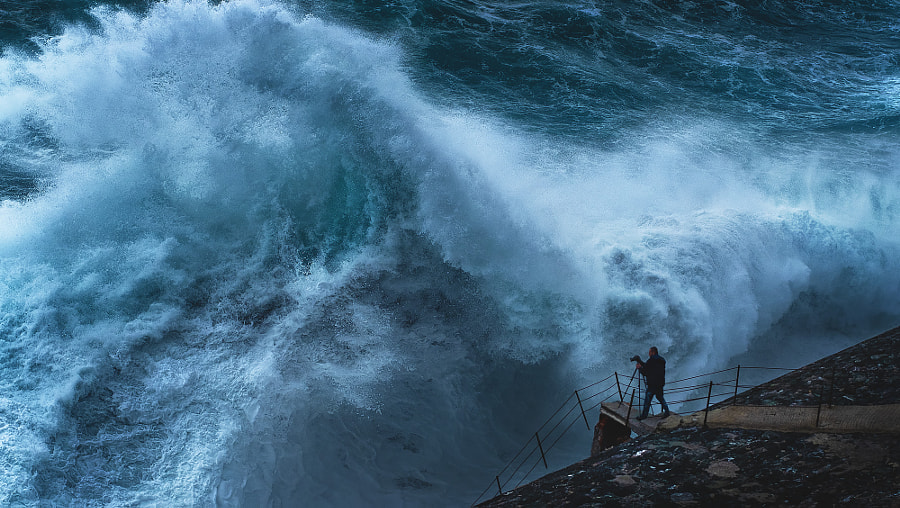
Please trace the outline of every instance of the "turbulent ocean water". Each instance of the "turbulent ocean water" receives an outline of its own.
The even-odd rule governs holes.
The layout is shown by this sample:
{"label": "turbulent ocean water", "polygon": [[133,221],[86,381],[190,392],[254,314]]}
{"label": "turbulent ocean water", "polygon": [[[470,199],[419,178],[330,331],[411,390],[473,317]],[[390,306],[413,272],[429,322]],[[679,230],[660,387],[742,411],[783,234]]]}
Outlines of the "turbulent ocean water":
{"label": "turbulent ocean water", "polygon": [[[7,506],[468,506],[566,395],[616,370],[630,373],[629,357],[657,344],[674,379],[741,363],[795,367],[900,323],[900,5],[893,1],[458,1],[150,1],[6,0],[0,6],[0,504]],[[588,455],[587,442],[563,452],[574,460]]]}

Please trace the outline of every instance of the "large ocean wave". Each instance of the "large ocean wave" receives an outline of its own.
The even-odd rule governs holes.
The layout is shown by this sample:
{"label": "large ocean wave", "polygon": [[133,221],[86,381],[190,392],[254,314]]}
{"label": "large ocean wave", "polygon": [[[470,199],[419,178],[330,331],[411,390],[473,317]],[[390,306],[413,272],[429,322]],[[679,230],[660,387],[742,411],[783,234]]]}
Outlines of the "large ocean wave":
{"label": "large ocean wave", "polygon": [[897,323],[899,282],[897,150],[879,138],[861,139],[840,132],[809,147],[792,139],[745,137],[743,123],[682,115],[629,131],[631,141],[612,147],[586,139],[546,137],[499,115],[443,104],[437,91],[415,81],[402,45],[261,0],[242,0],[218,4],[172,0],[139,15],[110,8],[94,9],[97,27],[72,27],[42,42],[37,55],[7,51],[0,61],[0,163],[9,176],[0,209],[0,464],[0,499],[4,504],[224,506],[460,505],[470,502],[563,395],[616,369],[628,369],[626,358],[657,344],[677,376],[726,366],[740,358],[794,366]]}

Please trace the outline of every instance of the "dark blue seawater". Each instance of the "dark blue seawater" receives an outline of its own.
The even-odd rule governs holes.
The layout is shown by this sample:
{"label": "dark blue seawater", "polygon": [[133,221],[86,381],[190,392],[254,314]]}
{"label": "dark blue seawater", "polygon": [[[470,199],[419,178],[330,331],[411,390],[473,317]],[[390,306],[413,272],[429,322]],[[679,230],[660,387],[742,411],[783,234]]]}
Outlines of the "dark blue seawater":
{"label": "dark blue seawater", "polygon": [[[397,2],[0,1],[0,505],[21,506],[457,506],[470,504],[554,408],[575,389],[630,365],[626,359],[656,344],[676,378],[742,363],[796,367],[900,323],[900,61],[900,7],[895,2],[815,1]],[[586,441],[559,447],[559,466],[587,455]]]}

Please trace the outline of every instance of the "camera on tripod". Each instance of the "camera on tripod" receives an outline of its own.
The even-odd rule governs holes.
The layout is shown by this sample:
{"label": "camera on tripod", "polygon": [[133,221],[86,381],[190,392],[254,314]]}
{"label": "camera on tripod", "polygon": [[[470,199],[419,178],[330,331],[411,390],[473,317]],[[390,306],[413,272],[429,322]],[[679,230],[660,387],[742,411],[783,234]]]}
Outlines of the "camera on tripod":
{"label": "camera on tripod", "polygon": [[641,362],[641,360],[639,356],[637,355],[633,355],[635,356],[631,357],[630,361],[635,362]]}

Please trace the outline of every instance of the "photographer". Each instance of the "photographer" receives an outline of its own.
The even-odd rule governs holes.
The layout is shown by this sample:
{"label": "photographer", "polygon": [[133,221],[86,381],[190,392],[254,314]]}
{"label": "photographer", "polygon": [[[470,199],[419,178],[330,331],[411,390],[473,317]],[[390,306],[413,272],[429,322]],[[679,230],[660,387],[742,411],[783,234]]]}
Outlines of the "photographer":
{"label": "photographer", "polygon": [[663,411],[662,416],[664,418],[668,417],[670,413],[663,394],[663,388],[665,384],[665,359],[659,355],[656,347],[649,348],[649,357],[646,362],[642,362],[639,356],[635,355],[631,360],[637,362],[637,368],[646,380],[647,389],[643,409],[637,420],[642,420],[648,417],[651,401],[654,394],[660,403]]}

